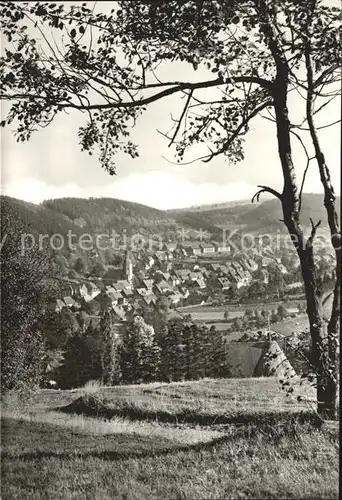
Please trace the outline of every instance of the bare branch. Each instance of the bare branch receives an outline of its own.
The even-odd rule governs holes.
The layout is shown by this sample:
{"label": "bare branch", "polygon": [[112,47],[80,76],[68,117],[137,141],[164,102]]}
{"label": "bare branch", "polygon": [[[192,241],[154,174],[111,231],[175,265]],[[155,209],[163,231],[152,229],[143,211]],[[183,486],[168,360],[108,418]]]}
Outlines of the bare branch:
{"label": "bare branch", "polygon": [[183,119],[187,110],[193,94],[193,88],[189,93],[187,98],[186,103],[179,119],[174,133],[168,146],[170,147],[174,142],[179,130]]}
{"label": "bare branch", "polygon": [[321,220],[319,220],[316,224],[314,223],[312,218],[310,218],[311,227],[311,231],[310,236],[307,241],[306,244],[306,248],[308,248],[312,247],[313,241],[315,237],[317,230],[317,229],[321,224]]}
{"label": "bare branch", "polygon": [[[266,80],[255,77],[247,76],[242,76],[229,79],[220,77],[214,80],[210,80],[199,82],[185,82],[178,84],[172,88],[166,89],[151,96],[135,100],[117,103],[85,105],[79,105],[72,103],[59,104],[63,108],[71,108],[81,110],[95,110],[121,108],[131,108],[144,106],[180,91],[209,88],[233,82],[235,83],[250,82],[260,85],[269,90],[273,87],[272,83]],[[33,97],[25,93],[23,94],[18,93],[12,96],[10,95],[0,95],[0,99],[5,99],[9,100],[18,99],[25,99]],[[34,96],[35,99],[46,99],[42,96]]]}
{"label": "bare branch", "polygon": [[258,203],[260,199],[260,195],[265,192],[269,193],[276,197],[281,201],[282,200],[282,196],[281,193],[270,187],[261,185],[256,186],[262,189],[256,192],[252,198],[251,202],[254,203],[255,199]]}
{"label": "bare branch", "polygon": [[324,71],[322,73],[313,84],[313,88],[315,89],[319,86],[325,82],[326,77],[330,75],[336,70],[340,68],[340,65],[337,63],[329,68],[328,68]]}
{"label": "bare branch", "polygon": [[298,211],[300,214],[302,202],[302,195],[306,177],[310,163],[315,157],[315,156],[311,157],[310,158],[306,147],[301,137],[295,132],[291,129],[290,128],[290,133],[292,133],[300,142],[303,148],[306,155],[307,161],[307,163],[304,171],[301,185],[299,193],[299,206]]}
{"label": "bare branch", "polygon": [[197,162],[198,161],[203,160],[208,157],[208,155],[204,155],[206,156],[196,158],[190,161],[186,162],[174,162],[163,156],[162,157],[164,160],[173,165],[181,166],[185,166],[193,164]]}

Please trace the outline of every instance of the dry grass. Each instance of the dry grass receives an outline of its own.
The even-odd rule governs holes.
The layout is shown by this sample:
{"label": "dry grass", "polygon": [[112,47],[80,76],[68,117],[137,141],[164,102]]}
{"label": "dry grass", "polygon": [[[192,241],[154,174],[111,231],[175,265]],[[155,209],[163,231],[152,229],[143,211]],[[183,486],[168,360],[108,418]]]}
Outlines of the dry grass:
{"label": "dry grass", "polygon": [[91,380],[87,382],[82,389],[82,392],[85,394],[93,394],[98,392],[103,386],[101,382],[102,381],[95,380]]}
{"label": "dry grass", "polygon": [[207,429],[197,425],[195,428],[180,426],[176,427],[172,425],[162,425],[158,422],[138,421],[132,421],[124,418],[116,417],[109,420],[98,418],[88,417],[84,415],[70,414],[72,415],[52,411],[44,413],[36,413],[20,415],[8,411],[3,413],[3,418],[15,419],[19,422],[30,422],[35,423],[48,424],[73,430],[84,434],[96,436],[105,435],[116,435],[120,434],[138,436],[152,436],[155,438],[165,438],[181,444],[192,444],[200,442],[207,442],[222,435],[222,431]]}
{"label": "dry grass", "polygon": [[5,421],[3,431],[6,435],[6,448],[2,459],[3,493],[4,500],[23,498],[28,499],[85,499],[96,498],[100,500],[112,498],[126,500],[173,498],[199,499],[240,498],[338,498],[338,437],[315,430],[305,424],[273,423],[272,432],[266,432],[266,427],[251,425],[240,428],[232,427],[228,429],[226,435],[208,442],[189,445],[183,445],[160,436],[127,434],[95,436],[43,423]]}
{"label": "dry grass", "polygon": [[[2,500],[23,498],[35,500],[116,499],[123,500],[164,499],[275,498],[338,498],[338,434],[336,430],[327,432],[312,425],[313,415],[280,392],[276,379],[263,379],[247,379],[207,380],[166,384],[158,383],[138,386],[102,387],[96,383],[76,391],[57,391],[45,390],[32,396],[30,409],[24,412],[7,408],[3,415]],[[106,419],[89,415],[55,411],[57,407],[71,412],[81,402],[87,410],[121,412],[123,416]],[[173,424],[161,421],[160,416],[173,417]],[[183,417],[183,424],[179,420],[180,413]]]}

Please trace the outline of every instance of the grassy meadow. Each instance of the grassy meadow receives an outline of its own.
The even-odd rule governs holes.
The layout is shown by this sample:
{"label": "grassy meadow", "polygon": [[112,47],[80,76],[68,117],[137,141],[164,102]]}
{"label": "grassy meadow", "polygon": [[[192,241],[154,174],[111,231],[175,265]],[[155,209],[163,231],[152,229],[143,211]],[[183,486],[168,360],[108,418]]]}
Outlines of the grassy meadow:
{"label": "grassy meadow", "polygon": [[[21,401],[5,401],[2,416],[2,499],[114,499],[136,500],[140,499],[301,498],[338,498],[338,431],[320,428],[311,406],[314,396],[310,388],[298,387],[293,396],[287,397],[280,389],[278,380],[272,378],[205,380],[164,384],[157,383],[134,386],[102,387],[95,383],[84,388],[67,391],[41,390],[32,395],[26,405]],[[310,402],[299,403],[296,396],[300,393]]]}

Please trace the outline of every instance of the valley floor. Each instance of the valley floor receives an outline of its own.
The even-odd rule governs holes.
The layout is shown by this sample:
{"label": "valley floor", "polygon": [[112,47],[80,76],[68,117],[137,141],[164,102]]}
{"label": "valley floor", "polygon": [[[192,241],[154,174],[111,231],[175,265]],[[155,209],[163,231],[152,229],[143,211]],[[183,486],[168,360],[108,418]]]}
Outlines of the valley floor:
{"label": "valley floor", "polygon": [[119,499],[134,500],[147,499],[292,498],[338,498],[338,430],[322,430],[315,425],[315,415],[309,403],[298,404],[296,396],[300,393],[311,402],[314,397],[310,389],[297,388],[291,399],[281,392],[278,381],[273,378],[231,379],[102,388],[96,385],[70,391],[43,390],[36,393],[26,406],[7,405],[3,411],[2,426],[2,500],[19,499]]}

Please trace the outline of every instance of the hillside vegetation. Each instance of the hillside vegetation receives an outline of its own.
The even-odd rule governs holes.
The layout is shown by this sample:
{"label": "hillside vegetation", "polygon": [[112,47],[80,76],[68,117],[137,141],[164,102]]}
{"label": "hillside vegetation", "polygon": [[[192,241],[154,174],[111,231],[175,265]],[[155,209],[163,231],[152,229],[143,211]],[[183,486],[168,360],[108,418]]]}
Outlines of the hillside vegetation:
{"label": "hillside vegetation", "polygon": [[[40,206],[5,196],[1,196],[1,210],[12,213],[14,218],[19,218],[27,228],[43,234],[60,234],[64,237],[70,231],[78,235],[85,232],[90,233],[121,232],[125,230],[129,235],[135,232],[148,233],[157,233],[175,237],[177,230],[184,229],[204,230],[219,236],[221,227],[234,228],[239,228],[249,232],[258,231],[268,232],[280,230],[284,230],[284,225],[278,220],[282,218],[280,205],[278,200],[268,200],[261,203],[252,204],[245,201],[221,206],[214,208],[208,206],[190,209],[163,211],[136,203],[109,198],[92,198],[88,199],[72,198],[66,198],[44,201]],[[302,215],[303,225],[310,226],[310,217],[315,221],[322,220],[322,227],[327,226],[325,209],[323,205],[323,196],[316,194],[303,194]],[[339,199],[336,205],[339,209]]]}
{"label": "hillside vegetation", "polygon": [[69,230],[78,235],[82,234],[82,229],[71,220],[67,218],[61,213],[55,210],[42,205],[38,205],[6,196],[0,196],[2,216],[6,215],[9,219],[13,221],[13,226],[23,228],[29,233],[47,235],[59,234],[66,238]]}
{"label": "hillside vegetation", "polygon": [[[263,379],[205,380],[194,382],[101,388],[97,383],[74,391],[41,391],[31,398],[29,406],[17,412],[9,407],[3,413],[2,493],[4,499],[26,498],[39,499],[66,499],[111,498],[131,500],[170,498],[200,499],[237,498],[338,498],[338,431],[321,429],[315,425],[315,417],[308,406],[289,399],[279,391],[279,382],[273,378]],[[112,411],[111,415],[103,415],[103,410]]]}
{"label": "hillside vegetation", "polygon": [[[246,231],[250,232],[259,231],[269,232],[280,230],[285,232],[286,228],[280,220],[283,218],[279,200],[273,199],[257,203],[248,203],[244,202],[233,204],[226,206],[206,206],[188,209],[168,211],[177,220],[196,220],[196,224],[201,224],[201,220],[204,224],[218,227],[237,228],[242,228]],[[315,221],[322,220],[322,227],[327,226],[327,219],[322,194],[303,194],[302,199],[302,214],[301,218],[304,226],[310,227],[310,217]],[[339,216],[340,214],[340,206],[338,197],[336,204]]]}
{"label": "hillside vegetation", "polygon": [[62,198],[43,202],[42,206],[48,210],[52,210],[83,226],[87,230],[99,233],[114,230],[119,231],[126,230],[130,233],[141,229],[156,230],[175,228],[175,221],[164,212],[160,210],[136,203],[109,198],[91,198],[87,199],[71,198]]}

